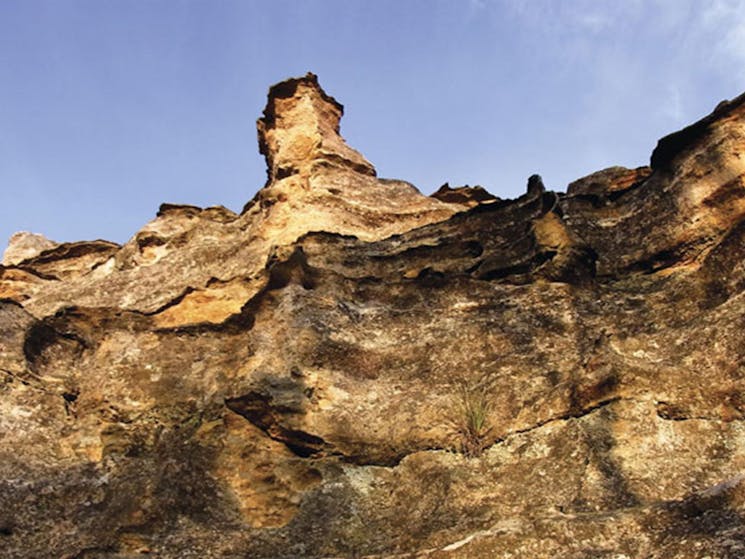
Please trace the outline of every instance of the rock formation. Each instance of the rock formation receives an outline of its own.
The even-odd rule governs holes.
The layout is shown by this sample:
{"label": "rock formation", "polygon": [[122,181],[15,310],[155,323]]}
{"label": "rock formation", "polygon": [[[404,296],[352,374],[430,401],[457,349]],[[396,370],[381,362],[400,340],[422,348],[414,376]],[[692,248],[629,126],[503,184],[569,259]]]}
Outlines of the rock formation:
{"label": "rock formation", "polygon": [[342,108],[310,75],[272,86],[258,129],[260,149],[267,159],[268,182],[239,215],[224,208],[162,205],[156,217],[123,246],[102,242],[12,244],[0,269],[0,556],[10,558],[266,558],[329,557],[733,558],[745,555],[745,96],[720,104],[709,117],[660,141],[647,168],[609,168],[569,184],[566,194],[548,191],[532,176],[525,196],[503,201],[477,188],[443,189],[429,198],[404,181],[378,179],[373,166],[338,135]]}
{"label": "rock formation", "polygon": [[11,236],[8,246],[5,251],[2,261],[2,265],[7,266],[14,266],[25,260],[36,256],[45,250],[56,247],[59,244],[48,239],[42,235],[29,232],[17,232]]}

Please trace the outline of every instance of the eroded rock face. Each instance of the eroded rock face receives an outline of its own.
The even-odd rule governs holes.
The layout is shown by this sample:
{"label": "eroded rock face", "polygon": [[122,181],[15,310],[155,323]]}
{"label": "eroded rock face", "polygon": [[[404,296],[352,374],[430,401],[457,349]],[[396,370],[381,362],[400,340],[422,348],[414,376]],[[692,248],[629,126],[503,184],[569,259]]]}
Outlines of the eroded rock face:
{"label": "eroded rock face", "polygon": [[525,196],[503,201],[477,188],[443,188],[430,199],[405,182],[377,179],[373,167],[338,135],[342,109],[310,75],[273,86],[259,129],[260,146],[267,159],[269,182],[240,215],[224,209],[168,205],[123,247],[100,241],[57,245],[0,266],[0,551],[8,558],[273,557],[742,557],[745,552],[745,398],[745,295],[745,113],[743,97],[721,105],[708,118],[661,141],[649,167],[607,169],[570,184],[566,194],[546,191],[538,175],[530,178]]}
{"label": "eroded rock face", "polygon": [[367,175],[375,176],[375,169],[360,153],[348,146],[340,136],[340,121],[344,107],[321,89],[316,76],[310,73],[302,78],[288,80],[271,87],[268,101],[263,117],[257,121],[260,152],[266,157],[268,183],[296,174],[309,175],[319,168],[326,167],[351,170]]}
{"label": "eroded rock face", "polygon": [[19,232],[12,235],[8,245],[3,255],[2,265],[7,266],[16,265],[30,258],[37,256],[47,249],[53,248],[59,244],[48,239],[42,235],[29,232]]}

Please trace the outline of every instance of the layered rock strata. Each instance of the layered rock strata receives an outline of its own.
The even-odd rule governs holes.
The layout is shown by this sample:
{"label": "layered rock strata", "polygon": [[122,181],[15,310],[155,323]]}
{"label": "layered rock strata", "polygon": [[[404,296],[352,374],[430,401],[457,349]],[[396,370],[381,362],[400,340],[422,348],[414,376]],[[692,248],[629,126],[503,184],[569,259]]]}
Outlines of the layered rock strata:
{"label": "layered rock strata", "polygon": [[501,201],[478,188],[449,189],[427,198],[406,182],[377,178],[373,166],[338,135],[342,108],[310,75],[273,86],[258,128],[260,149],[267,159],[268,181],[240,215],[223,208],[163,205],[156,218],[122,246],[101,241],[32,246],[8,252],[0,270],[0,553],[8,558],[261,557],[658,557],[742,557],[745,553],[745,343],[745,96],[720,105],[709,117],[660,141],[648,167],[607,169],[571,183],[565,193],[546,191],[539,176],[531,177],[525,196]]}

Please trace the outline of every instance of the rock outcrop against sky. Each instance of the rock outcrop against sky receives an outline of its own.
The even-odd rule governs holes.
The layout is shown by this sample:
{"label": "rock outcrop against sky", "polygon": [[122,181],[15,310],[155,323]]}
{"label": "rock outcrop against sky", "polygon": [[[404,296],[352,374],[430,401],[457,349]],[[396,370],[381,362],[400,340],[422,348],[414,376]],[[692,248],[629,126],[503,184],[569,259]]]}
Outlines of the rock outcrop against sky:
{"label": "rock outcrop against sky", "polygon": [[538,176],[531,177],[524,196],[503,201],[478,188],[443,188],[429,198],[404,181],[378,178],[373,166],[338,134],[343,109],[310,74],[274,85],[258,127],[260,151],[266,158],[268,182],[239,215],[221,207],[161,206],[156,217],[122,246],[103,241],[58,244],[30,233],[14,237],[0,267],[0,556],[10,558],[267,558],[328,557],[735,558],[745,554],[745,96],[720,104],[710,116],[660,141],[647,168],[608,168],[573,182],[566,193],[547,192]]}

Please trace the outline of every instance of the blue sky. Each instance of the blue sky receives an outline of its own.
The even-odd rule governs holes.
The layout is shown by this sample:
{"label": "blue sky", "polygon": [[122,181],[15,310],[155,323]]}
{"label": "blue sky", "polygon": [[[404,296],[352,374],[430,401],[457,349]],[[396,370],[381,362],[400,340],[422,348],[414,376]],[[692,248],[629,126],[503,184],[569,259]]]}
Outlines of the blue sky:
{"label": "blue sky", "polygon": [[238,211],[264,182],[264,163],[257,151],[255,121],[263,108],[268,86],[287,77],[316,72],[324,88],[346,106],[341,133],[375,165],[380,176],[407,179],[427,194],[447,181],[452,185],[480,184],[502,198],[521,194],[529,174],[540,173],[550,188],[563,190],[569,181],[611,165],[645,165],[658,139],[710,112],[719,101],[745,91],[745,0],[395,0],[265,0],[0,0],[0,246],[16,230],[36,231],[58,241],[104,238],[123,243],[155,215],[160,202],[223,205]]}

